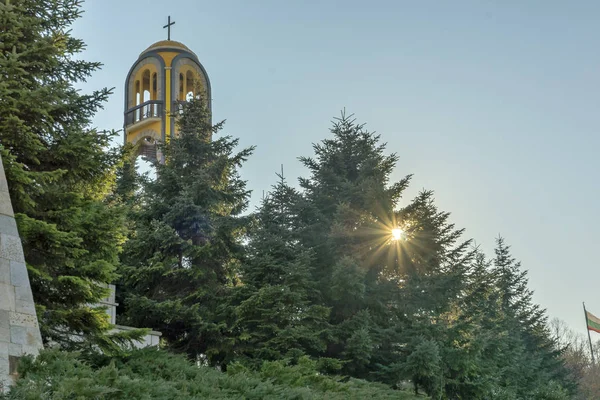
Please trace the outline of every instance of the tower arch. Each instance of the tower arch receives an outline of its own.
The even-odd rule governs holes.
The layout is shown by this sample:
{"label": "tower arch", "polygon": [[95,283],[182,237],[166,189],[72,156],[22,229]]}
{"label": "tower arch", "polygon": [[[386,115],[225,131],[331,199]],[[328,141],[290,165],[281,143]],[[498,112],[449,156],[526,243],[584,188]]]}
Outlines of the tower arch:
{"label": "tower arch", "polygon": [[144,73],[150,74],[149,88],[153,87],[153,80],[156,79],[156,91],[154,100],[164,100],[164,70],[165,68],[163,60],[155,55],[152,55],[138,60],[133,66],[128,74],[125,89],[125,108],[131,108],[137,105],[136,102],[135,94],[137,94],[136,85],[142,81]]}
{"label": "tower arch", "polygon": [[[177,41],[163,40],[153,44],[143,51],[130,69],[125,82],[124,109],[124,142],[137,145],[141,139],[145,141],[138,146],[138,155],[142,155],[142,150],[149,154],[148,143],[166,142],[173,135],[178,135],[174,115],[181,102],[187,101],[188,96],[202,95],[205,100],[210,112],[211,108],[211,89],[208,75],[196,55],[185,45]],[[158,161],[164,161],[161,157],[157,152]]]}
{"label": "tower arch", "polygon": [[147,129],[139,133],[139,137],[136,139],[137,153],[138,155],[146,158],[151,161],[159,160],[163,157],[157,145],[162,139],[161,134],[152,129]]}

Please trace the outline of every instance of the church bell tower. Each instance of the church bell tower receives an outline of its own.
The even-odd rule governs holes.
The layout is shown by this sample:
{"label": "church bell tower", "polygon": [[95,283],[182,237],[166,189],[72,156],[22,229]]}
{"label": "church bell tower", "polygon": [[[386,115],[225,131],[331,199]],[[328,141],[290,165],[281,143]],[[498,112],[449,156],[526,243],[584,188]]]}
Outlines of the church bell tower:
{"label": "church bell tower", "polygon": [[177,134],[174,115],[182,103],[192,96],[201,95],[205,100],[210,111],[211,108],[211,90],[208,76],[197,55],[182,43],[170,40],[170,30],[173,23],[169,18],[169,23],[164,27],[168,29],[168,40],[156,42],[142,52],[127,74],[125,85],[124,125],[125,143],[137,144],[138,154],[153,160],[165,161],[157,148],[156,143],[168,141],[171,136]]}

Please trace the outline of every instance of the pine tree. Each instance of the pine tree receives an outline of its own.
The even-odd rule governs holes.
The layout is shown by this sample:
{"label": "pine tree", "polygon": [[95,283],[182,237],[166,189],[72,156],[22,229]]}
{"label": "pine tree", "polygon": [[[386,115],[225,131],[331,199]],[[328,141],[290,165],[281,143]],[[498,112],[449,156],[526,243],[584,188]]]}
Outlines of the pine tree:
{"label": "pine tree", "polygon": [[91,118],[110,94],[108,88],[84,95],[74,87],[100,67],[100,63],[81,60],[75,56],[85,48],[84,42],[70,35],[70,26],[81,14],[81,2],[73,0],[1,0],[0,6],[0,147],[19,230],[23,241],[24,251],[44,340],[71,346],[73,333],[83,336],[84,343],[112,347],[105,333],[111,328],[103,309],[91,306],[107,295],[106,284],[114,280],[119,248],[123,241],[122,214],[108,199],[115,179],[114,171],[121,159],[120,150],[108,150],[115,133],[90,129]]}
{"label": "pine tree", "polygon": [[226,299],[231,288],[239,283],[239,266],[244,254],[242,240],[251,219],[241,215],[247,206],[249,194],[244,181],[239,178],[237,170],[251,153],[251,148],[234,153],[238,141],[227,137],[211,138],[222,129],[223,122],[211,126],[209,112],[202,98],[188,101],[178,118],[179,134],[164,144],[165,164],[155,163],[156,179],[144,182],[137,198],[133,224],[134,231],[124,248],[120,299],[123,304],[123,322],[135,326],[157,329],[172,349],[187,353],[192,357],[207,357],[212,364],[221,363],[229,352],[231,345],[227,339],[227,314]]}

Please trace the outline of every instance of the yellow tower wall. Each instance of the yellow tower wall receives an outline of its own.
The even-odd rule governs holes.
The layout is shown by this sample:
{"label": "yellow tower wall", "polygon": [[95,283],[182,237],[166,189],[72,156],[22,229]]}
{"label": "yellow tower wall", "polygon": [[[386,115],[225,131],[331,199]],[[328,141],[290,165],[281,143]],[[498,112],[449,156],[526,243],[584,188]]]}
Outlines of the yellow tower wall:
{"label": "yellow tower wall", "polygon": [[[195,55],[183,44],[173,41],[162,41],[154,44],[142,53],[128,74],[125,86],[125,120],[124,124],[125,142],[135,144],[144,138],[149,137],[156,141],[168,141],[172,134],[177,134],[174,122],[173,107],[176,101],[185,101],[187,92],[197,96],[197,85],[207,101],[210,110],[210,83],[206,72]],[[144,94],[146,90],[150,93],[144,99]]]}

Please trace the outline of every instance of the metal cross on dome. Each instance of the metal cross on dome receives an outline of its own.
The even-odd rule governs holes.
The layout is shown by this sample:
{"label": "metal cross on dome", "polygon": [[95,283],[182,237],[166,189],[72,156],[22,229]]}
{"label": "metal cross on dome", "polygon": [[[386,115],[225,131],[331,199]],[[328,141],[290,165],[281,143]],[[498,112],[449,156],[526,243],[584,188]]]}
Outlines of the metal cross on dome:
{"label": "metal cross on dome", "polygon": [[171,26],[175,24],[175,21],[171,22],[171,18],[172,17],[168,16],[168,24],[162,27],[164,28],[162,29],[167,28],[168,32],[168,40],[172,40],[170,38]]}

